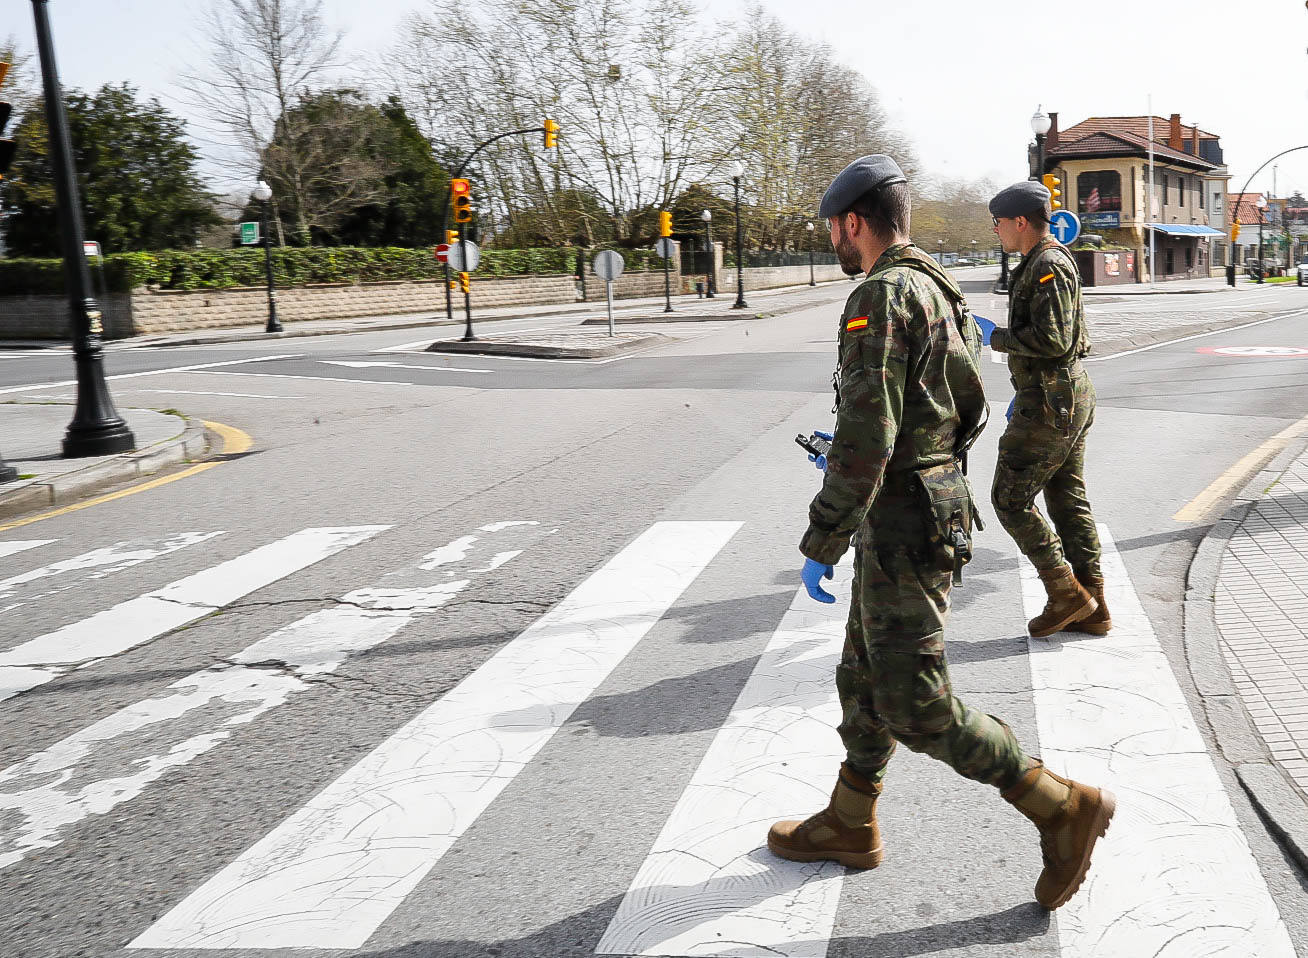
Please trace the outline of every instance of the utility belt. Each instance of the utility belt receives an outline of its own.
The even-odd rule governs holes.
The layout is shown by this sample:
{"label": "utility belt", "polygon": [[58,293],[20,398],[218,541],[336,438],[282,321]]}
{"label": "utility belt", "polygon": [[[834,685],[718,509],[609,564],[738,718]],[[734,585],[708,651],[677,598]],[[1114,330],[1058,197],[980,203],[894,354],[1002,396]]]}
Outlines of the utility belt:
{"label": "utility belt", "polygon": [[971,487],[964,470],[963,457],[959,456],[939,464],[887,473],[886,483],[889,488],[917,502],[923,509],[925,533],[924,560],[939,571],[952,571],[954,585],[961,584],[963,566],[972,560],[972,534],[974,525],[978,531],[985,528],[977,511]]}

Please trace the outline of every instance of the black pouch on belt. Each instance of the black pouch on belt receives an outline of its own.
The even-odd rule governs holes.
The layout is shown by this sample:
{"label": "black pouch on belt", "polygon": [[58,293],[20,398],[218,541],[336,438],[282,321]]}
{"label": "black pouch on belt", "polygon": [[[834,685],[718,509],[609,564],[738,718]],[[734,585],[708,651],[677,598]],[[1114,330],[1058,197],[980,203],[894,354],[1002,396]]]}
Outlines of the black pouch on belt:
{"label": "black pouch on belt", "polygon": [[930,554],[935,560],[940,571],[952,571],[954,584],[961,584],[961,570],[972,558],[971,544],[974,513],[970,487],[957,459],[946,463],[917,470],[914,474],[930,518],[927,524]]}
{"label": "black pouch on belt", "polygon": [[1041,373],[1041,384],[1044,394],[1046,406],[1056,427],[1066,435],[1070,436],[1075,406],[1075,393],[1072,372],[1069,367],[1063,366]]}

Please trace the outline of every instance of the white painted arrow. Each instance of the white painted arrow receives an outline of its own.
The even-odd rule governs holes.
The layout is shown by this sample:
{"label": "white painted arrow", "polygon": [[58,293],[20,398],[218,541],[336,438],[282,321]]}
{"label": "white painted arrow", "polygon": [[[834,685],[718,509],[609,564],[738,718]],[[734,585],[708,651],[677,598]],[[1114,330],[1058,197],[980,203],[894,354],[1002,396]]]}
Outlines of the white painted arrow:
{"label": "white painted arrow", "polygon": [[418,369],[475,373],[489,373],[493,370],[444,366],[434,366],[416,365],[391,361],[339,361],[321,360],[322,363],[351,368],[384,367],[411,369]]}

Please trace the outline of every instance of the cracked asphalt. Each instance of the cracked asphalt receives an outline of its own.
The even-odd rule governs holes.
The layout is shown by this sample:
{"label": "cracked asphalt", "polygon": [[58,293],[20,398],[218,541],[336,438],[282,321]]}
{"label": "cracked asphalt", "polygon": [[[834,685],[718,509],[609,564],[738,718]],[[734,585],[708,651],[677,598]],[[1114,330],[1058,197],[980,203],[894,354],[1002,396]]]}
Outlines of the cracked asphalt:
{"label": "cracked asphalt", "polygon": [[[152,373],[111,383],[120,404],[150,401],[244,430],[255,439],[251,453],[194,477],[0,535],[54,542],[0,560],[0,578],[110,544],[189,532],[225,534],[27,603],[5,615],[3,649],[54,630],[306,528],[385,524],[389,529],[142,645],[1,703],[0,769],[10,768],[138,705],[190,692],[196,673],[269,672],[286,683],[239,701],[219,694],[130,740],[124,732],[70,779],[70,789],[120,766],[126,778],[175,747],[225,733],[124,803],[61,827],[57,842],[0,871],[0,956],[132,955],[125,946],[419,714],[489,661],[656,521],[741,521],[741,529],[549,741],[360,949],[310,949],[299,954],[528,958],[593,954],[631,883],[734,705],[799,587],[797,544],[818,478],[792,437],[828,424],[835,325],[844,284],[809,293],[818,305],[773,319],[669,328],[671,345],[606,364],[554,363],[462,356],[451,364],[485,373],[435,370],[416,330],[213,347],[110,352],[108,370]],[[1308,294],[1284,286],[1224,313],[1207,296],[1145,297],[1135,325],[1121,303],[1092,371],[1100,401],[1090,448],[1090,493],[1200,732],[1253,863],[1294,942],[1308,942],[1308,882],[1264,828],[1231,774],[1187,670],[1181,634],[1185,572],[1213,515],[1185,524],[1172,517],[1249,451],[1307,413],[1308,362],[1199,353],[1200,346],[1308,346]],[[991,792],[901,748],[878,809],[889,855],[881,869],[843,879],[827,955],[1068,956],[1058,922],[1029,901],[1040,862],[1034,832]],[[991,520],[956,595],[948,650],[956,692],[971,705],[1003,717],[1025,743],[1041,739],[1015,549]],[[298,673],[295,656],[241,657],[242,651],[317,613],[413,617],[323,674]],[[996,417],[972,454],[972,482],[987,491],[1008,388],[1002,365],[984,368]],[[1264,323],[1111,359],[1143,329]],[[0,359],[0,383],[56,382],[56,358]],[[423,559],[472,535],[485,539],[465,562],[421,570]],[[464,581],[440,605],[418,608],[388,593]],[[411,366],[349,369],[324,363],[372,358]],[[511,519],[540,524],[524,532],[478,532]],[[36,388],[9,398],[67,398],[64,388]],[[216,370],[170,368],[233,359],[249,362]],[[985,301],[983,279],[968,292]],[[487,557],[516,552],[500,567]]]}

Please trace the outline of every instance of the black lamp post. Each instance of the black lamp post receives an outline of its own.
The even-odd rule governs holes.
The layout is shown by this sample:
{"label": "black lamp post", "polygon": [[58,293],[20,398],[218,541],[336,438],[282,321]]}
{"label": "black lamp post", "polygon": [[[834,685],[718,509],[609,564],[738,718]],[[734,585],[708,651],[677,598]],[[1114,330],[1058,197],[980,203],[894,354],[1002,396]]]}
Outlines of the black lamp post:
{"label": "black lamp post", "polygon": [[1268,204],[1265,196],[1260,194],[1255,202],[1256,207],[1258,208],[1259,224],[1258,256],[1257,277],[1257,283],[1262,284],[1264,281],[1264,275],[1265,271],[1264,264],[1263,237],[1263,224],[1265,220],[1265,210]]}
{"label": "black lamp post", "polygon": [[744,298],[743,277],[743,226],[741,218],[740,193],[740,184],[746,168],[742,162],[736,162],[733,174],[736,229],[737,290],[737,296],[732,308],[737,309],[746,309],[748,305]]}
{"label": "black lamp post", "polygon": [[58,229],[68,290],[77,386],[76,409],[63,440],[63,456],[70,458],[105,455],[134,449],[135,437],[112,403],[103,370],[102,311],[91,293],[90,277],[83,249],[84,234],[79,193],[72,158],[72,150],[55,58],[46,0],[33,0],[33,6],[51,154],[51,166],[55,183]]}
{"label": "black lamp post", "polygon": [[815,286],[813,243],[814,231],[814,224],[810,221],[806,223],[805,228],[808,234],[808,255],[810,270],[810,286]]}
{"label": "black lamp post", "polygon": [[260,203],[262,208],[262,221],[261,228],[263,235],[268,304],[268,316],[265,331],[270,333],[284,331],[277,315],[273,270],[271,260],[271,237],[269,232],[268,211],[272,193],[271,189],[266,182],[259,180],[251,191],[250,198]]}
{"label": "black lamp post", "polygon": [[705,292],[706,298],[715,298],[714,285],[715,287],[716,257],[712,239],[711,228],[712,215],[710,210],[704,209],[700,215],[705,225],[706,247],[708,253],[706,279],[706,288]]}

